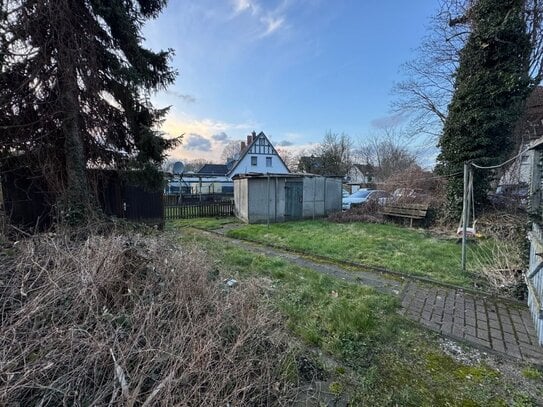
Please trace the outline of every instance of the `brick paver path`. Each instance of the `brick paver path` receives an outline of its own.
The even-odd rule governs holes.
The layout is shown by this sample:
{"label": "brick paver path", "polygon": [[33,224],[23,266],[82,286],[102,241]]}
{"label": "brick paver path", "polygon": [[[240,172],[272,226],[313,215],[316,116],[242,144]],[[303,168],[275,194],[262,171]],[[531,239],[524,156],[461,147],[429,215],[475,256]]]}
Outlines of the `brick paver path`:
{"label": "brick paver path", "polygon": [[472,294],[459,289],[423,284],[419,282],[408,281],[402,293],[402,313],[407,317],[421,324],[446,336],[465,341],[482,348],[489,349],[513,357],[536,363],[543,364],[543,347],[538,346],[533,324],[528,308],[522,304],[504,301],[495,298]]}
{"label": "brick paver path", "polygon": [[400,313],[424,326],[448,337],[468,343],[484,350],[490,350],[511,357],[534,363],[543,366],[543,347],[538,346],[534,326],[527,305],[486,296],[481,293],[474,294],[458,288],[451,288],[436,284],[429,284],[406,277],[402,279],[375,272],[365,271],[355,272],[339,265],[335,262],[314,261],[302,255],[256,243],[244,241],[229,237],[221,233],[200,231],[202,234],[234,243],[250,251],[270,256],[276,256],[300,266],[310,268],[318,272],[348,281],[371,286],[381,291],[400,296],[403,305]]}

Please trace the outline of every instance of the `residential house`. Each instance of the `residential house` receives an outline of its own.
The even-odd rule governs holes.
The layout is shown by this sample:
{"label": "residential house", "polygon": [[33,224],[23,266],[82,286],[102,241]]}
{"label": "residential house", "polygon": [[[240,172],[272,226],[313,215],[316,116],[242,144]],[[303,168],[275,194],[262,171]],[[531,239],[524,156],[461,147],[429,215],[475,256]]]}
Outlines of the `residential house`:
{"label": "residential house", "polygon": [[241,150],[239,158],[233,165],[227,175],[230,179],[239,174],[259,173],[262,174],[289,174],[290,172],[288,168],[271,143],[265,134],[261,131],[258,135],[254,132],[247,136],[247,142],[242,142]]}
{"label": "residential house", "polygon": [[232,179],[236,174],[261,173],[288,174],[289,170],[269,140],[263,132],[257,135],[254,131],[252,134],[247,136],[247,142],[241,142],[241,150],[238,156],[230,160],[225,164],[206,164],[196,173],[188,173],[170,177],[166,189],[166,193],[178,194],[182,192],[186,192],[194,194],[233,194],[233,184]]}
{"label": "residential house", "polygon": [[530,182],[532,157],[534,153],[534,149],[527,149],[531,142],[543,136],[543,86],[537,86],[526,101],[525,109],[514,131],[517,148],[518,153],[523,152],[509,167],[501,178],[499,184],[501,185],[510,184],[527,184]]}
{"label": "residential house", "polygon": [[365,184],[369,183],[374,182],[374,167],[370,164],[353,164],[346,178],[347,178],[348,183],[353,184]]}
{"label": "residential house", "polygon": [[229,170],[228,166],[225,164],[206,164],[199,170],[198,170],[197,174],[201,175],[222,176],[226,176]]}

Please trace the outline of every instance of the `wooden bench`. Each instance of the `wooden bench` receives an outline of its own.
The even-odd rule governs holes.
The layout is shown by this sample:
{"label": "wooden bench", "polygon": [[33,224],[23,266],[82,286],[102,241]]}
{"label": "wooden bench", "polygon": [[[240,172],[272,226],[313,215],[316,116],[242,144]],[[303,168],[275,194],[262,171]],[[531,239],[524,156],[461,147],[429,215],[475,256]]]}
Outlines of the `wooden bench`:
{"label": "wooden bench", "polygon": [[424,204],[408,203],[396,202],[398,203],[389,204],[385,205],[381,213],[381,214],[386,216],[406,218],[410,219],[410,228],[413,224],[413,220],[418,220],[423,219],[426,217],[429,206],[428,204]]}

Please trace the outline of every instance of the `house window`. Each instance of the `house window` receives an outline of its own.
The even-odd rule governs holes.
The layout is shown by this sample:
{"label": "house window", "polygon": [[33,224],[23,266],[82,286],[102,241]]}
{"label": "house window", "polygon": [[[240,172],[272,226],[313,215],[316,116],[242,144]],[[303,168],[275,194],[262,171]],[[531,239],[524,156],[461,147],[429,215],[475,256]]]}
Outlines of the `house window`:
{"label": "house window", "polygon": [[521,158],[521,163],[528,163],[529,157],[528,155],[523,155]]}
{"label": "house window", "polygon": [[255,156],[251,156],[251,165],[253,166],[257,166],[257,158],[259,157]]}
{"label": "house window", "polygon": [[266,167],[272,167],[272,157],[266,157]]}

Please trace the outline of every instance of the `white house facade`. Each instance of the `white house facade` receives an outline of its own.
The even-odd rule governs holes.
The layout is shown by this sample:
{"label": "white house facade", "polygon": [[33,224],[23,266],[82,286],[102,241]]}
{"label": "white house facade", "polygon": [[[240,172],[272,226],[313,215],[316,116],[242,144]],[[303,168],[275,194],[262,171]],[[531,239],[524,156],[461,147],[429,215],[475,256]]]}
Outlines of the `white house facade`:
{"label": "white house facade", "polygon": [[290,172],[285,164],[265,134],[261,131],[257,136],[253,131],[252,135],[247,136],[247,143],[242,142],[242,147],[239,158],[227,175],[231,180],[235,175],[242,174],[258,173],[265,174],[289,174]]}
{"label": "white house facade", "polygon": [[349,183],[354,184],[360,184],[369,183],[373,182],[373,166],[366,164],[354,164],[347,175]]}

